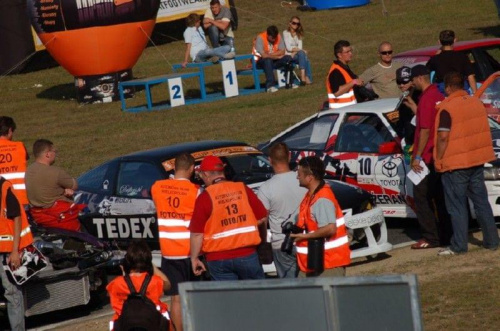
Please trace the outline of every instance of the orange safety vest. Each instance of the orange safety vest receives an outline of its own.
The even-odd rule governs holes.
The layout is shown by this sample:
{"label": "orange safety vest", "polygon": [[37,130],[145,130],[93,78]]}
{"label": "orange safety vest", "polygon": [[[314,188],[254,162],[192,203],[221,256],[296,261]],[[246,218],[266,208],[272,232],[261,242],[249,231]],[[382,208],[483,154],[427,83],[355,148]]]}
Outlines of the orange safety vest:
{"label": "orange safety vest", "polygon": [[[318,199],[323,198],[330,200],[334,204],[336,211],[336,233],[326,240],[324,244],[324,268],[327,269],[348,265],[350,264],[350,251],[348,237],[343,214],[341,209],[332,191],[326,184],[311,198],[308,192],[300,204],[299,217],[297,224],[298,227],[305,228],[307,232],[315,232],[318,228],[318,224],[313,218],[311,208]],[[296,243],[298,265],[301,271],[306,272],[312,272],[307,267],[308,243],[307,239]]]}
{"label": "orange safety vest", "polygon": [[244,184],[240,182],[223,181],[218,183],[208,186],[206,190],[211,199],[212,205],[212,212],[205,225],[204,232],[202,250],[208,253],[226,251],[246,247],[257,246],[261,241],[259,233],[257,220],[250,205]]}
{"label": "orange safety vest", "polygon": [[156,207],[158,223],[159,237],[160,246],[163,258],[178,259],[190,257],[190,236],[189,225],[192,217],[196,199],[198,194],[199,186],[192,183],[188,180],[170,179],[156,181],[151,189],[152,197]]}
{"label": "orange safety vest", "polygon": [[[442,111],[447,110],[451,117],[452,128],[449,133],[448,145],[441,160],[436,160],[437,152],[437,147],[433,150],[435,167],[438,172],[442,172],[468,168],[481,165],[496,159],[493,148],[490,128],[486,111],[480,100],[475,97],[469,96],[466,91],[460,90],[451,94],[436,106],[438,112],[436,118],[438,122]],[[435,126],[434,144],[437,145],[439,122]]]}
{"label": "orange safety vest", "polygon": [[28,199],[27,199],[25,183],[24,179],[27,166],[27,155],[25,147],[22,142],[11,141],[6,139],[0,139],[0,175],[11,182],[17,198],[22,205],[28,204]]}
{"label": "orange safety vest", "polygon": [[[13,251],[14,235],[14,227],[15,223],[14,220],[7,218],[7,193],[10,188],[12,188],[12,184],[8,181],[2,179],[0,180],[1,190],[0,213],[0,253],[9,253]],[[21,249],[29,245],[33,242],[33,238],[26,214],[22,205],[20,203],[21,221],[21,228],[19,245],[18,249]]]}
{"label": "orange safety vest", "polygon": [[269,42],[267,38],[267,31],[260,33],[253,41],[252,53],[254,56],[254,60],[257,61],[261,58],[261,54],[256,50],[256,42],[259,37],[263,40],[264,47],[264,51],[268,54],[272,53],[278,50],[279,45],[281,40],[281,37],[279,33],[277,37],[271,48],[269,46]]}
{"label": "orange safety vest", "polygon": [[353,87],[347,92],[337,97],[334,94],[330,85],[329,77],[331,73],[335,70],[339,70],[343,76],[347,84],[353,80],[346,70],[339,65],[335,63],[333,63],[330,68],[329,73],[326,79],[326,84],[328,96],[329,108],[334,109],[340,108],[351,105],[356,104],[357,102],[355,97]]}

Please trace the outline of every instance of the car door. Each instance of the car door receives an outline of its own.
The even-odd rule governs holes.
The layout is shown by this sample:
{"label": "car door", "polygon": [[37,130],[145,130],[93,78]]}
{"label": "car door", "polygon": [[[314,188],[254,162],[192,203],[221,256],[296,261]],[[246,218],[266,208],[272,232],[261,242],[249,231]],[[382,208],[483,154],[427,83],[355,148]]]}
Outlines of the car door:
{"label": "car door", "polygon": [[133,239],[145,239],[153,250],[159,248],[155,206],[151,198],[151,186],[156,180],[165,179],[165,173],[156,164],[143,161],[126,161],[122,160],[116,166],[116,172],[113,184],[112,193],[100,200],[98,204],[94,204],[87,221],[89,225],[89,232],[97,237],[126,244]]}
{"label": "car door", "polygon": [[364,113],[346,112],[344,117],[339,127],[334,149],[335,152],[331,154],[331,160],[327,170],[333,168],[333,172],[341,180],[358,185],[374,195],[377,203],[382,207],[386,216],[405,217],[412,213],[407,202],[407,197],[412,195],[411,190],[412,186],[406,178],[406,174],[409,168],[405,161],[396,133],[385,119],[379,113]]}

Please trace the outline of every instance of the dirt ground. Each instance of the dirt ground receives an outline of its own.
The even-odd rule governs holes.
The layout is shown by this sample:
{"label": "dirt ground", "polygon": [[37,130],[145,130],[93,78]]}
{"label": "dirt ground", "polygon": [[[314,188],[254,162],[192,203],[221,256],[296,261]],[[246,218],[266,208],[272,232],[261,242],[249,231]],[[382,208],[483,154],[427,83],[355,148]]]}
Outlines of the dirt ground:
{"label": "dirt ground", "polygon": [[[469,253],[455,256],[437,256],[438,249],[412,250],[408,247],[395,249],[382,256],[372,259],[361,258],[354,261],[347,271],[347,276],[402,274],[416,274],[418,278],[422,314],[425,330],[497,330],[500,323],[500,316],[498,306],[500,299],[500,250],[494,251],[486,250],[480,247],[481,233],[473,233],[469,241]],[[106,316],[79,323],[73,323],[54,329],[71,331],[88,330],[108,330],[109,317]]]}

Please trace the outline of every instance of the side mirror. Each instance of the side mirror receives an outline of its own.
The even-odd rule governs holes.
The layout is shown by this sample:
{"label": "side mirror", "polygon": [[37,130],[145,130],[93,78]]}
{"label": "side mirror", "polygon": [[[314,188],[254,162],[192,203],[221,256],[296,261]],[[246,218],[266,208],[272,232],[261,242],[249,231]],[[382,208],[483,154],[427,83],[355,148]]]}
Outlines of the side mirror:
{"label": "side mirror", "polygon": [[382,155],[395,154],[402,153],[402,151],[400,147],[397,143],[393,141],[394,142],[385,142],[379,145],[379,149],[378,153]]}

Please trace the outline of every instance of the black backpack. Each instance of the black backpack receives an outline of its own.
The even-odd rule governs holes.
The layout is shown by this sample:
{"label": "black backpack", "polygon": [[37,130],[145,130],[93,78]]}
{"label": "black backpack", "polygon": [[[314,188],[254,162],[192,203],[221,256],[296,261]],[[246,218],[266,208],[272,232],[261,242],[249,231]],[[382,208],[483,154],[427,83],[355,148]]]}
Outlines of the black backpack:
{"label": "black backpack", "polygon": [[151,279],[151,275],[148,273],[142,285],[139,293],[137,293],[129,275],[125,275],[124,278],[130,291],[130,293],[123,305],[121,314],[114,323],[113,326],[114,331],[169,331],[169,320],[165,317],[157,310],[155,304],[150,299],[146,297],[146,291]]}

